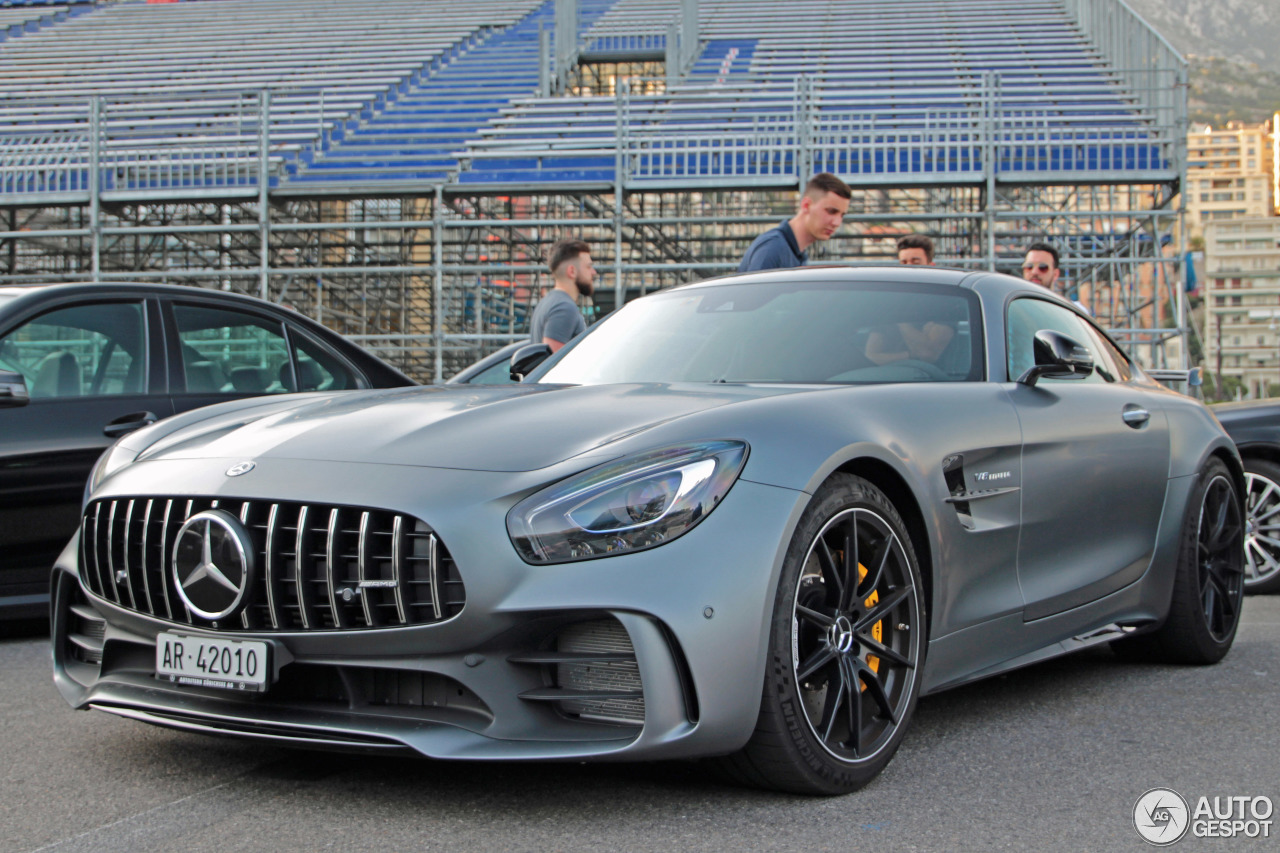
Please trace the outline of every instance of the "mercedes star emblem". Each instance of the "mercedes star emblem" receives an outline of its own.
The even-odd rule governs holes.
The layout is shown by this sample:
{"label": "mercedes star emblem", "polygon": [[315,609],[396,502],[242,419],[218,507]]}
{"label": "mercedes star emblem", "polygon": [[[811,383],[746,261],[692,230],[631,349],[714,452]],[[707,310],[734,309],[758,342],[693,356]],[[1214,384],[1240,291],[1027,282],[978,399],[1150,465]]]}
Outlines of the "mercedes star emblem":
{"label": "mercedes star emblem", "polygon": [[187,520],[179,530],[172,554],[173,574],[177,593],[193,614],[208,620],[219,620],[238,613],[246,603],[255,576],[254,553],[248,532],[236,517],[224,511],[213,509],[198,513]]}

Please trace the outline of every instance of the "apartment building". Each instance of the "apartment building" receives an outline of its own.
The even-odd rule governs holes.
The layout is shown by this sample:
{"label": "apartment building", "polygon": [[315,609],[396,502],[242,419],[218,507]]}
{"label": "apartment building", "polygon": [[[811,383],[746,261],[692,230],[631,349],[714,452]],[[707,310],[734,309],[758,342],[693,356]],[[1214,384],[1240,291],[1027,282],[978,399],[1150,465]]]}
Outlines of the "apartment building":
{"label": "apartment building", "polygon": [[1280,217],[1262,216],[1224,221],[1210,221],[1205,225],[1206,369],[1225,378],[1235,377],[1241,382],[1244,394],[1250,397],[1273,397],[1280,393]]}
{"label": "apartment building", "polygon": [[1232,124],[1219,130],[1203,125],[1195,127],[1188,135],[1188,156],[1185,198],[1187,211],[1185,223],[1191,238],[1202,236],[1208,223],[1239,218],[1271,216],[1277,213],[1280,171],[1276,161],[1280,155],[1272,128],[1276,123],[1271,122],[1257,125]]}

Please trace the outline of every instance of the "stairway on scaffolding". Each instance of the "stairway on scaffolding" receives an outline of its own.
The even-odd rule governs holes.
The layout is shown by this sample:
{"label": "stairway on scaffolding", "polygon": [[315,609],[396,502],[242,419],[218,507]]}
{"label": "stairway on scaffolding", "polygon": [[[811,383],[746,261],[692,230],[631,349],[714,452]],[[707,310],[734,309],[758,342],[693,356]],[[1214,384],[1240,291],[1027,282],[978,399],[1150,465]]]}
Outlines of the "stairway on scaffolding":
{"label": "stairway on scaffolding", "polygon": [[[507,28],[479,34],[446,63],[415,76],[320,145],[317,152],[304,155],[289,184],[304,184],[311,190],[324,183],[348,188],[354,183],[399,181],[436,183],[450,181],[460,167],[454,153],[514,100],[535,95],[539,86],[540,28],[553,29],[555,20],[555,0],[548,0],[524,18]],[[579,26],[586,26],[610,7],[615,0],[581,0]]]}

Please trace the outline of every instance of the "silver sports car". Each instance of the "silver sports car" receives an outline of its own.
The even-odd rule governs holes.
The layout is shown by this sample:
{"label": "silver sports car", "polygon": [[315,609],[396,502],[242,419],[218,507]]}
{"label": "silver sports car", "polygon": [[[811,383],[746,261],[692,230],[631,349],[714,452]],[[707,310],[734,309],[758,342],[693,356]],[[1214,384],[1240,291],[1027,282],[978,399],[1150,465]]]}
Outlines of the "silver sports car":
{"label": "silver sports car", "polygon": [[636,299],[532,371],[523,384],[314,393],[227,403],[176,416],[125,436],[100,459],[87,489],[80,532],[61,555],[52,579],[55,683],[69,703],[168,727],[320,748],[415,753],[439,759],[712,759],[740,781],[803,793],[844,793],[864,785],[886,765],[908,731],[918,697],[1102,642],[1129,656],[1207,664],[1227,653],[1239,623],[1243,573],[1242,467],[1232,442],[1201,403],[1158,386],[1071,304],[1034,285],[992,273],[884,267],[779,271],[703,282]]}

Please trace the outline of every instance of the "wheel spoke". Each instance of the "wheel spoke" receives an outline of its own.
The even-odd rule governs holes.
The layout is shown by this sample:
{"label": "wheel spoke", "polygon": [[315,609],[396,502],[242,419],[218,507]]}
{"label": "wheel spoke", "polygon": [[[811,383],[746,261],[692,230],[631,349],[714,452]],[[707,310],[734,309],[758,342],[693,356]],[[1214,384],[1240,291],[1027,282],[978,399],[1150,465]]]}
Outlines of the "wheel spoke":
{"label": "wheel spoke", "polygon": [[855,633],[860,634],[869,629],[871,625],[885,618],[900,604],[907,598],[913,594],[913,588],[909,586],[897,590],[884,598],[862,616],[853,626]]}
{"label": "wheel spoke", "polygon": [[856,756],[861,755],[862,743],[863,713],[861,692],[858,687],[857,673],[848,657],[841,660],[842,680],[848,687],[847,723],[849,730],[848,745]]}
{"label": "wheel spoke", "polygon": [[[1276,483],[1268,479],[1251,474],[1246,477],[1249,480],[1250,496],[1255,506],[1260,506],[1265,504],[1268,497],[1276,492]],[[1256,487],[1260,484],[1264,484],[1261,489]]]}
{"label": "wheel spoke", "polygon": [[842,575],[841,567],[837,563],[836,557],[824,539],[819,536],[816,550],[818,557],[821,573],[828,590],[828,603],[832,600],[831,591],[835,593],[834,598],[836,602],[843,600],[844,596],[845,579]]}
{"label": "wheel spoke", "polygon": [[844,666],[837,667],[838,676],[827,684],[827,696],[820,726],[822,730],[820,736],[824,743],[830,743],[834,728],[839,719],[839,713],[849,688],[845,677]]}
{"label": "wheel spoke", "polygon": [[823,630],[830,628],[835,622],[834,618],[811,608],[800,605],[796,605],[796,616],[807,623],[811,623],[815,626]]}
{"label": "wheel spoke", "polygon": [[866,577],[858,586],[857,598],[862,599],[868,598],[872,591],[879,588],[887,565],[892,552],[892,540],[887,538],[882,541],[880,552],[876,558],[871,561],[874,565],[867,565],[868,572]]}
{"label": "wheel spoke", "polygon": [[828,665],[837,655],[836,651],[829,645],[824,643],[823,647],[816,651],[806,660],[800,663],[797,667],[796,677],[799,682],[805,681]]}
{"label": "wheel spoke", "polygon": [[[1280,550],[1280,539],[1274,538],[1270,536],[1263,536],[1260,532],[1256,532],[1254,538],[1259,542],[1269,545],[1278,550]],[[1268,530],[1276,530],[1280,528],[1266,527],[1268,528],[1257,528],[1257,530],[1265,529]]]}
{"label": "wheel spoke", "polygon": [[846,613],[850,610],[858,585],[860,556],[857,535],[857,518],[856,513],[844,526],[845,539],[844,544],[844,563],[842,567],[842,584],[837,606],[839,612]]}
{"label": "wheel spoke", "polygon": [[1276,560],[1275,555],[1271,550],[1261,546],[1255,541],[1247,541],[1246,546],[1246,557],[1248,565],[1248,573],[1253,577],[1258,578],[1272,574],[1280,567],[1280,563]]}
{"label": "wheel spoke", "polygon": [[858,661],[857,670],[861,678],[861,682],[866,685],[867,692],[880,710],[880,716],[896,726],[898,721],[880,676],[864,662]]}
{"label": "wheel spoke", "polygon": [[909,669],[914,668],[914,662],[895,650],[875,640],[869,633],[859,634],[859,643],[867,652],[879,658]]}
{"label": "wheel spoke", "polygon": [[[1255,512],[1259,508],[1268,508],[1265,513],[1255,515],[1255,521],[1260,522],[1268,519],[1280,512],[1280,499],[1268,507],[1267,503],[1260,497],[1254,505]],[[1274,491],[1274,484],[1270,484],[1267,491],[1268,495]]]}

